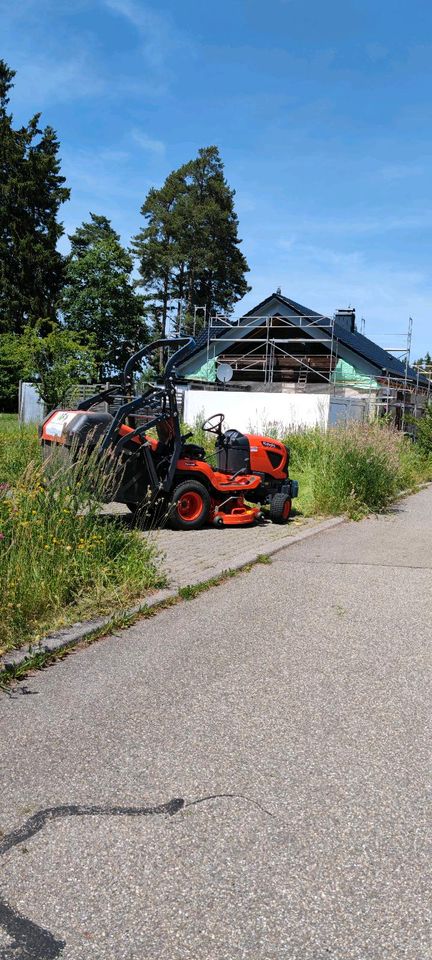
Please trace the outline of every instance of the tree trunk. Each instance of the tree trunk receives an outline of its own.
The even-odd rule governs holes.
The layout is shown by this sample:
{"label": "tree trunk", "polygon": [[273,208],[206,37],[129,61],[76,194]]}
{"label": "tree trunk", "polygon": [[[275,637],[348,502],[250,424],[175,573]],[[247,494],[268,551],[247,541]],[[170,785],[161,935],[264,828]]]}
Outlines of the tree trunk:
{"label": "tree trunk", "polygon": [[[169,293],[169,282],[167,274],[164,279],[162,305],[161,337],[163,340],[166,336],[166,332],[168,311]],[[167,353],[165,348],[161,347],[159,353],[159,370],[162,375],[165,366]]]}

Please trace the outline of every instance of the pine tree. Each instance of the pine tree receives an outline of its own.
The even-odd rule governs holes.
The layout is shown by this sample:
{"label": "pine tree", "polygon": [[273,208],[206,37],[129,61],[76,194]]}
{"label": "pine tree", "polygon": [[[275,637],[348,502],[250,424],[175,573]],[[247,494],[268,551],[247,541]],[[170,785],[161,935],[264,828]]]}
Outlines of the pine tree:
{"label": "pine tree", "polygon": [[[134,240],[133,249],[138,258],[141,281],[147,297],[159,314],[158,333],[164,336],[170,314],[176,309],[179,317],[182,306],[187,318],[182,321],[182,330],[191,330],[194,324],[195,308],[200,308],[195,325],[197,332],[214,312],[231,313],[234,305],[249,289],[245,277],[248,267],[246,260],[239,248],[238,219],[234,209],[234,191],[230,189],[224,176],[222,163],[217,146],[200,149],[197,157],[169,175],[161,189],[150,191],[141,211],[148,222]],[[177,320],[177,330],[181,323]]]}
{"label": "pine tree", "polygon": [[236,302],[248,292],[249,288],[244,277],[249,268],[246,260],[239,248],[238,219],[234,209],[234,192],[228,185],[223,172],[223,164],[216,146],[200,149],[197,158],[183,168],[187,186],[186,202],[182,204],[182,236],[181,240],[183,259],[186,264],[183,280],[183,288],[186,298],[186,313],[190,319],[193,315],[195,307],[203,308],[208,319],[214,312],[230,314]]}
{"label": "pine tree", "polygon": [[92,335],[99,362],[99,374],[102,379],[121,369],[130,355],[146,343],[148,334],[145,318],[144,298],[135,292],[132,276],[133,263],[131,256],[120,243],[120,237],[113,229],[108,218],[90,213],[90,222],[84,222],[70,237],[71,251],[66,270],[65,284],[61,302],[64,322],[67,328]]}
{"label": "pine tree", "polygon": [[423,356],[416,360],[414,364],[415,368],[421,367],[427,370],[430,370],[432,366],[432,358],[428,350],[423,358]]}
{"label": "pine tree", "polygon": [[13,115],[8,112],[9,96],[15,73],[0,59],[0,331],[20,333],[26,324],[38,322],[42,318],[54,320],[63,277],[63,259],[56,246],[63,233],[63,226],[57,219],[60,206],[69,198],[70,191],[64,186],[65,178],[60,174],[59,143],[52,127],[39,128],[40,114],[36,114],[26,125],[18,129],[13,129]]}
{"label": "pine tree", "polygon": [[179,171],[174,171],[167,178],[163,186],[159,189],[151,188],[140,211],[147,220],[147,226],[142,229],[133,242],[132,248],[139,261],[141,284],[145,291],[146,298],[150,304],[153,317],[152,334],[157,337],[165,337],[168,331],[168,323],[172,308],[172,301],[177,291],[177,275],[179,271],[179,262],[180,252],[179,239],[181,220],[179,216],[179,207],[186,192],[186,185],[183,177]]}

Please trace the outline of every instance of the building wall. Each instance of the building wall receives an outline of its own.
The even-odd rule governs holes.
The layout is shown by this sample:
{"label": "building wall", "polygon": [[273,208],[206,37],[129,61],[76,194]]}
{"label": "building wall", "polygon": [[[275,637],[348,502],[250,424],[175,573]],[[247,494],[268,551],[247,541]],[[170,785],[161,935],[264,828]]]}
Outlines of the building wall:
{"label": "building wall", "polygon": [[275,383],[265,384],[244,380],[241,385],[246,390],[252,392],[269,393],[314,394],[349,397],[363,399],[370,396],[374,397],[376,394],[375,386],[370,390],[356,384],[330,384],[325,381],[318,383],[308,383],[300,385],[296,383]]}
{"label": "building wall", "polygon": [[330,397],[330,395],[257,392],[186,390],[184,394],[184,418],[187,424],[193,425],[196,420],[204,421],[207,417],[220,412],[225,414],[225,429],[236,428],[243,432],[265,433],[275,429],[280,433],[291,432],[310,427],[319,427],[324,430],[330,425],[353,419],[359,420],[366,419],[368,415],[368,403],[365,399]]}

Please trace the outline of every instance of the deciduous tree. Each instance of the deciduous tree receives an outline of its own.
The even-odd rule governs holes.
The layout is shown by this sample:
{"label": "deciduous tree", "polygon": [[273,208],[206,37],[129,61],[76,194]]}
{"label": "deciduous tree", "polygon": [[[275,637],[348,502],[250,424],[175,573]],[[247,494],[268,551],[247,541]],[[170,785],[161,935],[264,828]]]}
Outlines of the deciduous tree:
{"label": "deciduous tree", "polygon": [[19,381],[31,376],[31,361],[28,350],[28,345],[22,336],[11,333],[0,333],[0,412],[13,412],[17,410],[18,400]]}
{"label": "deciduous tree", "polygon": [[107,377],[122,368],[130,354],[146,343],[148,334],[145,317],[144,298],[136,292],[132,277],[133,262],[131,256],[121,244],[119,235],[115,232],[108,218],[90,213],[90,222],[83,223],[70,237],[71,251],[66,270],[65,284],[61,304],[65,326],[71,330],[82,331],[92,335],[98,358],[100,379]]}
{"label": "deciduous tree", "polygon": [[90,383],[96,377],[96,362],[92,338],[80,333],[68,330],[56,323],[52,323],[46,336],[42,336],[37,328],[27,327],[20,339],[26,349],[28,360],[28,369],[32,378],[36,380],[36,386],[41,397],[49,409],[64,405],[71,390],[80,383]]}

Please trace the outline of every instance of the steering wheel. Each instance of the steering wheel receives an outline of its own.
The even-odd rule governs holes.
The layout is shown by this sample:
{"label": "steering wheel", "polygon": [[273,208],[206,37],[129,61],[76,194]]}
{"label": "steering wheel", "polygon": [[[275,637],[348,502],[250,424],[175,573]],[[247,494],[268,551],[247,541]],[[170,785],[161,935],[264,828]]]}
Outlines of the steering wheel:
{"label": "steering wheel", "polygon": [[224,413],[218,413],[208,418],[202,425],[201,429],[207,432],[213,433],[219,436],[222,431],[222,425],[225,419]]}

